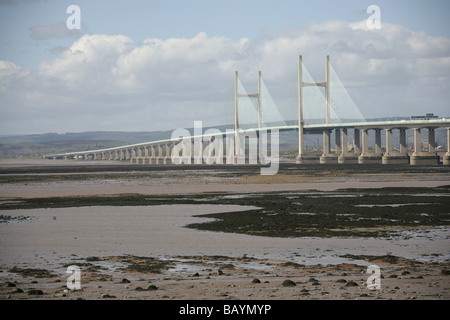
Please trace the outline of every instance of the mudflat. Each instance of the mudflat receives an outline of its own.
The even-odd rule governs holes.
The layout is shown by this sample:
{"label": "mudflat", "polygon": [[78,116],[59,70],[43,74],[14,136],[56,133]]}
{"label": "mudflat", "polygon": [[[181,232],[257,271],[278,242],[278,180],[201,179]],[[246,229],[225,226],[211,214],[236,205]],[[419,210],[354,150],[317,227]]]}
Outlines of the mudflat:
{"label": "mudflat", "polygon": [[[276,176],[260,176],[258,167],[247,166],[195,167],[133,165],[109,162],[47,161],[0,161],[0,244],[1,268],[0,299],[448,299],[450,295],[450,232],[448,226],[450,195],[450,171],[449,167],[319,166],[298,166],[288,163],[282,164]],[[67,267],[77,265],[81,272],[81,290],[69,290]],[[374,265],[380,269],[380,286],[370,290],[368,267]]]}

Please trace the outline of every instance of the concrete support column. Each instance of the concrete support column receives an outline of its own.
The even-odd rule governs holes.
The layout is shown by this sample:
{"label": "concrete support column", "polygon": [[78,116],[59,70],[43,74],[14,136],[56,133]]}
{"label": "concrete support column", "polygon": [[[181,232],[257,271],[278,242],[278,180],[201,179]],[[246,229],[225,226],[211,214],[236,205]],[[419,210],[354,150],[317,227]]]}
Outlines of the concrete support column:
{"label": "concrete support column", "polygon": [[418,155],[420,154],[422,150],[421,135],[421,131],[419,128],[415,128],[414,131],[414,155]]}
{"label": "concrete support column", "polygon": [[354,131],[354,152],[357,156],[358,155],[361,153],[360,134],[360,130],[355,128]]}
{"label": "concrete support column", "polygon": [[358,161],[358,157],[353,153],[349,153],[348,150],[348,132],[347,128],[343,128],[342,130],[341,139],[341,153],[338,158],[338,163],[357,163]]}
{"label": "concrete support column", "polygon": [[368,131],[367,129],[363,129],[362,132],[362,155],[366,155],[368,152]]}
{"label": "concrete support column", "polygon": [[341,130],[339,129],[335,129],[335,152],[337,155],[341,154],[342,150],[341,145]]}
{"label": "concrete support column", "polygon": [[150,147],[151,153],[151,155],[149,160],[149,164],[151,164],[157,160],[155,160],[156,158],[155,151],[155,147],[153,145]]}
{"label": "concrete support column", "polygon": [[156,147],[152,146],[150,148],[151,153],[151,157],[154,158],[155,156],[155,148]]}
{"label": "concrete support column", "polygon": [[392,129],[386,129],[386,150],[385,154],[388,155],[392,154],[393,152],[392,135]]}
{"label": "concrete support column", "polygon": [[445,154],[450,155],[450,128],[447,128],[447,153]]}
{"label": "concrete support column", "polygon": [[[439,156],[437,156],[435,149],[435,138],[434,129],[429,129],[429,152],[422,152],[421,137],[421,132],[419,128],[416,128],[414,134],[414,152],[411,157],[411,165],[434,165],[439,164]],[[435,152],[430,152],[431,149]]]}
{"label": "concrete support column", "polygon": [[137,147],[136,151],[136,155],[135,162],[137,164],[142,164],[144,163],[143,152],[142,147]]}
{"label": "concrete support column", "polygon": [[429,128],[428,131],[428,140],[429,150],[428,152],[433,155],[437,154],[436,153],[436,148],[435,133],[435,129],[433,128]]}
{"label": "concrete support column", "polygon": [[157,153],[156,160],[156,164],[162,164],[163,160],[162,153],[162,146],[163,145],[159,144],[157,146]]}
{"label": "concrete support column", "polygon": [[376,155],[380,155],[382,154],[381,141],[381,131],[380,129],[376,129],[375,132],[375,151]]}
{"label": "concrete support column", "polygon": [[406,142],[406,129],[400,129],[400,138],[399,136],[400,142],[400,148],[399,150],[401,155],[405,156],[407,155]]}
{"label": "concrete support column", "polygon": [[447,151],[443,158],[443,164],[446,165],[450,165],[450,128],[447,128]]}
{"label": "concrete support column", "polygon": [[170,164],[171,163],[170,159],[171,161],[170,145],[168,144],[166,144],[165,147],[165,153],[164,162],[162,163],[166,164]]}
{"label": "concrete support column", "polygon": [[[203,142],[201,139],[194,139],[193,144],[193,164],[202,164],[203,160],[203,151],[204,147]],[[245,151],[244,149],[244,153],[245,155]]]}
{"label": "concrete support column", "polygon": [[[381,148],[381,132],[382,131],[378,130],[378,135],[379,139],[378,144],[379,149],[379,153],[377,153],[377,144],[375,147],[375,153],[373,153],[369,152],[369,129],[363,129],[362,132],[362,152],[360,156],[358,158],[358,163],[363,164],[377,164],[382,163]],[[375,140],[377,140],[377,131],[375,134]]]}
{"label": "concrete support column", "polygon": [[330,154],[330,131],[328,130],[324,130],[323,133],[323,155],[327,155]]}
{"label": "concrete support column", "polygon": [[320,163],[334,163],[338,162],[338,155],[336,154],[330,154],[330,135],[331,131],[329,130],[324,130],[323,133],[323,153],[320,158]]}
{"label": "concrete support column", "polygon": [[166,144],[166,158],[170,158],[171,156],[170,144]]}
{"label": "concrete support column", "polygon": [[149,148],[150,147],[147,146],[143,147],[143,158],[142,163],[144,164],[148,164],[150,163],[149,159],[150,161],[149,152]]}
{"label": "concrete support column", "polygon": [[392,135],[392,129],[386,129],[386,151],[383,157],[382,158],[382,163],[385,164],[408,164],[409,162],[409,157],[405,154],[403,154],[399,152],[394,152],[393,150]]}
{"label": "concrete support column", "polygon": [[344,156],[348,154],[348,138],[347,129],[345,128],[342,129],[341,142],[341,154]]}

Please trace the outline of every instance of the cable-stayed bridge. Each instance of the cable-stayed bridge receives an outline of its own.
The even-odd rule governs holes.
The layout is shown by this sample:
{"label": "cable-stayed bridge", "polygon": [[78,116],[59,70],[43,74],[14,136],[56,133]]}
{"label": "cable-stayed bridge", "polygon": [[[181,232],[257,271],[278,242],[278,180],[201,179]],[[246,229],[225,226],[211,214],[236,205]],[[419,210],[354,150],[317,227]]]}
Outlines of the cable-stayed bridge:
{"label": "cable-stayed bridge", "polygon": [[[205,163],[209,164],[266,163],[264,159],[270,149],[271,157],[278,154],[278,144],[274,140],[280,131],[298,131],[298,154],[295,161],[299,164],[316,163],[368,163],[430,165],[441,163],[436,148],[435,130],[439,128],[447,128],[447,152],[443,158],[443,165],[450,165],[450,119],[441,119],[429,114],[422,117],[412,117],[408,120],[382,121],[367,121],[356,106],[331,65],[328,55],[325,61],[325,82],[315,82],[303,64],[302,57],[298,56],[298,99],[295,108],[299,118],[295,121],[286,122],[262,79],[261,72],[258,72],[258,92],[248,94],[235,71],[234,86],[234,124],[220,129],[209,129],[204,132],[200,121],[194,128],[194,135],[185,129],[174,130],[171,138],[167,139],[95,150],[90,150],[47,155],[43,158],[56,159],[80,159],[129,161],[138,164],[200,164]],[[304,134],[322,134],[322,152],[321,156],[305,153]],[[413,153],[409,155],[406,143],[406,130],[414,130],[414,140]],[[427,130],[428,147],[423,151],[422,131]],[[374,145],[369,147],[369,136],[374,133]],[[398,136],[398,148],[394,149],[393,136]],[[352,131],[353,142],[349,142],[349,131]],[[331,147],[331,138],[334,133],[334,148]],[[252,154],[252,150],[264,148],[263,154],[260,150]],[[270,137],[271,143],[267,149],[267,142]],[[385,138],[381,139],[383,130]]]}

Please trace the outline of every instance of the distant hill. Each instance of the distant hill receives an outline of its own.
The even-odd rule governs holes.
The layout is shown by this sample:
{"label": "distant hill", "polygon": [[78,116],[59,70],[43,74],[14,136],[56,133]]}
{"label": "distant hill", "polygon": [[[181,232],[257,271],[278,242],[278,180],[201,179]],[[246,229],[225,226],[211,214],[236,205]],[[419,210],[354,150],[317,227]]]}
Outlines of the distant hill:
{"label": "distant hill", "polygon": [[46,154],[99,149],[131,144],[148,141],[164,139],[170,137],[172,131],[138,132],[116,132],[100,131],[98,132],[66,133],[62,134],[53,133],[13,136],[6,136],[0,137],[0,158],[10,158],[23,157],[27,158],[40,157]]}
{"label": "distant hill", "polygon": [[[173,130],[166,131],[142,132],[100,131],[61,134],[55,133],[9,136],[0,136],[0,158],[39,158],[47,154],[93,150],[120,146],[159,140],[168,139],[171,137]],[[287,155],[295,155],[298,151],[298,134],[295,130],[286,132],[280,132],[280,153]],[[320,152],[322,145],[322,134],[315,134],[313,135],[305,135],[305,148],[311,152]],[[437,145],[446,145],[446,128],[436,129],[436,139]],[[407,130],[407,143],[410,147],[413,143],[413,130]],[[398,132],[394,129],[394,148],[398,143]],[[374,136],[372,131],[369,135],[369,145],[374,145]],[[353,130],[349,130],[348,136],[350,145],[353,140]],[[422,142],[427,142],[427,129],[422,136]],[[331,136],[331,145],[334,149],[334,133]],[[382,132],[382,146],[384,143],[384,132]],[[220,130],[225,131],[225,127],[216,127]],[[193,129],[190,127],[189,131],[193,134]]]}

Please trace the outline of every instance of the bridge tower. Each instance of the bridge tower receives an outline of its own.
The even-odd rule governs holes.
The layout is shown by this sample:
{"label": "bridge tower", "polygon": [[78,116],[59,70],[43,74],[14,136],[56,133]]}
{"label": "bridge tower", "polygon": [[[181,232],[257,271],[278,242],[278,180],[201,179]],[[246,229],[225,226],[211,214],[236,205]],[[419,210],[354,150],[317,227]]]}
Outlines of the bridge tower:
{"label": "bridge tower", "polygon": [[[325,82],[304,82],[302,75],[302,57],[300,54],[298,57],[298,114],[299,128],[298,132],[299,136],[298,138],[299,144],[299,151],[298,155],[296,159],[296,163],[300,164],[311,163],[316,163],[316,160],[312,158],[308,158],[304,153],[304,147],[303,138],[304,132],[303,125],[304,127],[303,112],[303,87],[313,86],[324,87],[325,89],[325,107],[326,111],[325,116],[325,124],[329,124],[330,120],[330,106],[329,65],[329,55],[326,56],[325,63]],[[323,154],[321,158],[325,158],[329,156],[330,152],[330,130],[323,130]]]}
{"label": "bridge tower", "polygon": [[[243,156],[245,157],[245,146],[241,149],[240,142],[241,144],[239,132],[240,127],[239,118],[239,98],[243,97],[256,98],[258,101],[258,107],[257,111],[258,119],[258,128],[261,128],[262,124],[262,114],[261,109],[262,105],[261,92],[261,71],[258,71],[258,93],[248,94],[239,93],[238,78],[238,71],[235,71],[235,79],[234,83],[235,89],[235,141],[234,145],[235,149],[233,162],[236,164],[238,163],[238,158]],[[244,155],[242,155],[242,149],[244,149]],[[245,143],[245,139],[241,142]]]}

